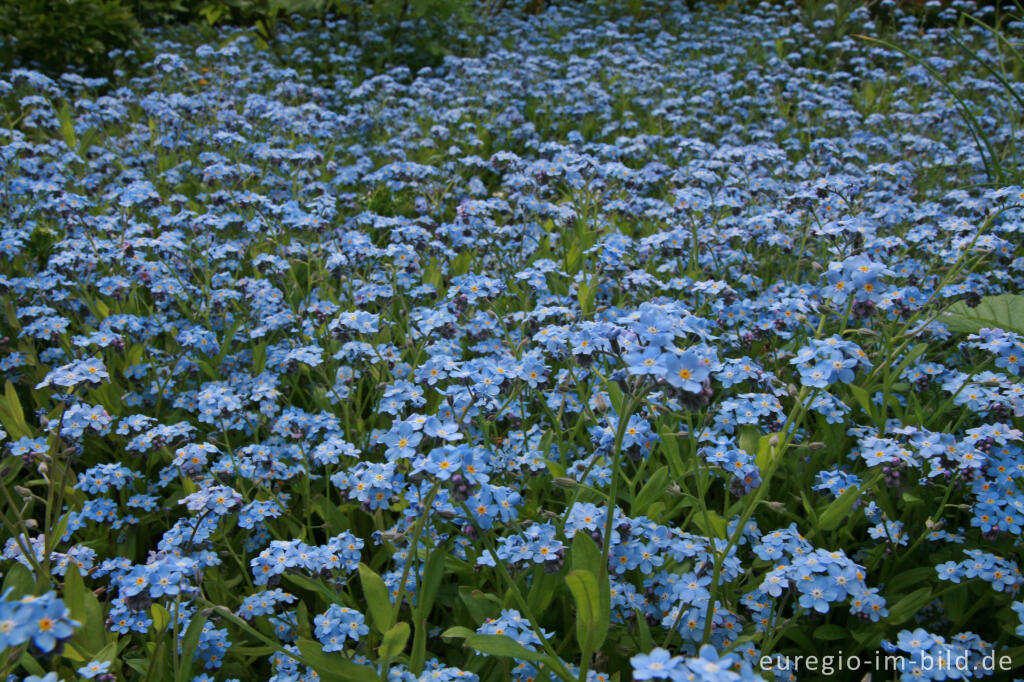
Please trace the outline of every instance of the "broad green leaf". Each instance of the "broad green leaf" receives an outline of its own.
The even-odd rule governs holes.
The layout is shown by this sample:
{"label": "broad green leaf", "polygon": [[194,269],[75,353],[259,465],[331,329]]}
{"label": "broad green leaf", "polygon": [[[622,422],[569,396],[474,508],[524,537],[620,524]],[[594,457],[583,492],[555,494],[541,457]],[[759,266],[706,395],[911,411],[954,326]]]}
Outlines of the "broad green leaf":
{"label": "broad green leaf", "polygon": [[420,593],[418,607],[423,618],[427,617],[433,605],[445,571],[445,552],[440,548],[435,548],[431,553],[426,561]]}
{"label": "broad green leaf", "polygon": [[158,633],[165,630],[171,622],[171,616],[167,609],[162,605],[158,603],[153,603],[150,610],[154,630]]}
{"label": "broad green leaf", "polygon": [[686,469],[682,461],[676,434],[668,429],[664,429],[659,431],[660,440],[659,441],[660,450],[664,453],[668,462],[672,469],[672,474],[677,480],[682,478],[685,474]]}
{"label": "broad green leaf", "polygon": [[779,438],[780,434],[776,433],[772,433],[759,437],[757,448],[755,455],[755,462],[763,476],[767,475],[768,470],[774,458],[780,456],[780,452],[776,452],[773,458],[771,442],[773,438]]}
{"label": "broad green leaf", "polygon": [[77,139],[74,127],[74,123],[69,104],[65,101],[56,112],[61,132],[62,137],[69,149],[74,151],[77,147]]}
{"label": "broad green leaf", "polygon": [[265,369],[266,363],[266,356],[267,346],[263,343],[258,343],[253,348],[253,368],[254,374],[259,374]]}
{"label": "broad green leaf", "polygon": [[943,601],[945,612],[952,621],[954,625],[958,625],[968,609],[970,600],[966,585],[959,585],[943,595]]}
{"label": "broad green leaf", "polygon": [[931,587],[923,587],[907,595],[889,607],[889,616],[886,620],[887,624],[898,625],[904,622],[919,612],[931,599]]}
{"label": "broad green leaf", "polygon": [[449,262],[449,274],[454,277],[464,275],[468,272],[474,255],[472,250],[465,250]]}
{"label": "broad green leaf", "polygon": [[863,388],[854,384],[849,384],[848,387],[856,400],[869,418],[873,418],[871,399],[867,391]]}
{"label": "broad green leaf", "polygon": [[64,587],[64,593],[63,597],[66,605],[70,611],[73,619],[84,625],[86,616],[85,609],[85,594],[86,589],[82,578],[76,564],[70,561],[65,574]]}
{"label": "broad green leaf", "polygon": [[181,664],[177,672],[176,682],[185,682],[191,679],[191,672],[193,663],[202,631],[209,617],[209,612],[201,609],[194,614],[191,619],[182,639],[181,648]]}
{"label": "broad green leaf", "polygon": [[594,274],[588,279],[579,283],[577,296],[581,311],[584,316],[588,316],[594,311],[596,296],[598,290],[600,286],[600,275]]}
{"label": "broad green leaf", "polygon": [[850,486],[837,498],[831,502],[818,518],[818,527],[826,531],[832,531],[836,529],[845,518],[847,518],[857,500],[860,490],[858,486]]}
{"label": "broad green leaf", "polygon": [[899,377],[906,368],[926,351],[928,347],[928,343],[919,343],[912,348],[909,352],[907,352],[901,361],[891,373],[892,376]]}
{"label": "broad green leaf", "polygon": [[11,594],[8,595],[8,600],[15,600],[34,593],[36,583],[30,570],[22,564],[17,562],[13,562],[5,575],[0,593],[1,594],[11,588]]}
{"label": "broad green leaf", "polygon": [[607,571],[607,560],[602,556],[601,551],[591,537],[584,533],[578,532],[574,535],[571,547],[573,569],[590,573],[596,578],[596,582],[598,602],[595,611],[595,618],[593,627],[595,632],[595,643],[592,651],[597,652],[604,642],[610,626],[611,604],[610,582]]}
{"label": "broad green leaf", "polygon": [[329,588],[322,583],[320,581],[301,574],[296,573],[294,574],[284,574],[283,579],[301,588],[319,593],[329,603],[335,603],[343,605],[338,592]]}
{"label": "broad green leaf", "polygon": [[576,603],[576,632],[577,640],[583,653],[583,660],[589,660],[590,655],[599,649],[607,634],[607,627],[601,628],[601,617],[602,607],[597,578],[591,571],[582,570],[572,570],[565,579]]}
{"label": "broad green leaf", "polygon": [[939,322],[944,323],[951,331],[969,334],[976,334],[984,328],[995,329],[1024,334],[1024,294],[999,294],[995,296],[984,296],[979,304],[973,308],[963,301],[958,301],[949,306],[939,318]]}
{"label": "broad green leaf", "polygon": [[347,659],[340,653],[332,653],[324,652],[322,646],[317,642],[306,639],[298,639],[297,646],[302,657],[324,682],[381,682],[375,670],[367,666],[357,664]]}
{"label": "broad green leaf", "polygon": [[962,301],[952,304],[939,319],[953,331],[965,333],[976,333],[983,328],[996,328],[1024,335],[1024,295],[1016,294],[1001,294],[982,297],[980,304],[974,308],[970,308]]}
{"label": "broad green leaf", "polygon": [[632,508],[633,515],[648,515],[647,511],[653,503],[663,497],[668,486],[669,478],[669,470],[667,466],[663,466],[653,473],[650,478],[637,495],[633,503]]}
{"label": "broad green leaf", "polygon": [[456,638],[463,639],[465,646],[487,656],[508,657],[530,661],[544,661],[547,657],[543,654],[529,650],[510,637],[503,635],[488,635],[478,634],[464,627],[458,626],[447,629],[441,636],[445,638]]}
{"label": "broad green leaf", "polygon": [[393,618],[394,616],[386,585],[379,575],[363,563],[359,563],[358,568],[360,578],[367,604],[368,612],[375,628],[382,633],[387,631],[394,623]]}
{"label": "broad green leaf", "polygon": [[489,618],[495,617],[499,612],[501,607],[501,603],[499,599],[493,595],[488,595],[480,591],[468,586],[460,586],[458,592],[461,600],[468,610],[470,615],[476,623],[481,624]]}
{"label": "broad green leaf", "polygon": [[381,646],[378,649],[378,655],[380,659],[388,661],[401,654],[404,649],[411,630],[409,624],[405,622],[398,622],[383,634]]}
{"label": "broad green leaf", "polygon": [[848,640],[850,636],[850,630],[835,624],[824,624],[814,629],[813,638],[815,639],[827,641]]}
{"label": "broad green leaf", "polygon": [[533,582],[527,595],[527,604],[534,613],[542,613],[547,610],[561,586],[563,581],[558,573],[549,573],[538,567],[533,578]]}
{"label": "broad green leaf", "polygon": [[696,513],[693,518],[694,523],[698,526],[704,535],[725,539],[726,538],[727,524],[725,520],[713,510],[707,510]]}
{"label": "broad green leaf", "polygon": [[571,545],[572,567],[574,569],[590,571],[596,575],[601,574],[602,567],[607,562],[602,560],[601,551],[591,537],[582,532],[577,532],[574,536]]}
{"label": "broad green leaf", "polygon": [[422,672],[426,656],[427,622],[425,618],[421,618],[416,624],[413,639],[412,649],[410,653],[409,664],[409,669],[413,674],[418,676]]}
{"label": "broad green leaf", "polygon": [[446,639],[453,638],[457,638],[464,639],[472,636],[477,633],[473,630],[464,626],[453,626],[441,633],[441,637]]}
{"label": "broad green leaf", "polygon": [[81,621],[82,625],[75,633],[74,640],[87,652],[91,653],[101,650],[107,642],[107,634],[104,623],[106,616],[103,607],[96,596],[91,590],[85,589],[82,596],[83,609],[84,615]]}
{"label": "broad green leaf", "polygon": [[899,573],[887,581],[886,588],[893,593],[901,593],[910,588],[918,585],[937,575],[934,566],[918,566]]}
{"label": "broad green leaf", "polygon": [[605,385],[609,395],[609,399],[614,410],[617,415],[621,415],[625,404],[625,398],[623,393],[617,382],[613,381],[606,381]]}
{"label": "broad green leaf", "polygon": [[582,252],[578,243],[574,242],[570,248],[566,251],[565,260],[565,266],[566,272],[570,275],[575,275],[579,270],[582,263]]}
{"label": "broad green leaf", "polygon": [[0,405],[0,423],[12,439],[31,437],[32,433],[25,420],[24,413],[16,389],[10,381],[5,381],[4,399]]}
{"label": "broad green leaf", "polygon": [[758,452],[759,441],[761,436],[760,430],[755,426],[745,425],[739,428],[739,432],[737,442],[740,448],[751,455],[756,455]]}
{"label": "broad green leaf", "polygon": [[22,666],[31,674],[42,677],[46,674],[46,672],[30,651],[25,651],[17,662]]}

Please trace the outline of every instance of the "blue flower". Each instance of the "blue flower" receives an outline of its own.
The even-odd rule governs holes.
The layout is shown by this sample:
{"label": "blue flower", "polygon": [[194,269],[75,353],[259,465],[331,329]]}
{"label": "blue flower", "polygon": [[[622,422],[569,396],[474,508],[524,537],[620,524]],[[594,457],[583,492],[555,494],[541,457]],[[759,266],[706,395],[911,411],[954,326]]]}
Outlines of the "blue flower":
{"label": "blue flower", "polygon": [[78,673],[87,679],[91,679],[108,671],[110,666],[110,661],[93,661],[77,670]]}

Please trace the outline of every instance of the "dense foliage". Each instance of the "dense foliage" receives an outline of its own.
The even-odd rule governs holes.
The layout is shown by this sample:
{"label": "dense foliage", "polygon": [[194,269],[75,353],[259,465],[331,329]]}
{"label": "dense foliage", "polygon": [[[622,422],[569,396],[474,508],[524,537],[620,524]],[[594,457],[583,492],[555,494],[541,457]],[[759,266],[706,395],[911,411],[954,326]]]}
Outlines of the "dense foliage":
{"label": "dense foliage", "polygon": [[470,0],[7,0],[0,4],[0,66],[37,68],[50,75],[59,75],[66,70],[90,76],[122,75],[153,56],[143,35],[143,27],[185,27],[185,31],[207,33],[210,26],[234,26],[252,29],[264,48],[277,42],[278,27],[304,18],[329,18],[348,28],[332,32],[335,38],[358,42],[367,36],[366,28],[380,41],[377,50],[364,54],[364,62],[373,69],[386,62],[401,62],[414,68],[436,64],[449,53],[454,35],[477,28],[501,4],[501,0],[477,4]]}
{"label": "dense foliage", "polygon": [[[895,8],[883,43],[867,11],[834,6],[817,15],[767,4],[742,12],[664,6],[642,18],[573,3],[532,17],[520,5],[495,14],[479,40],[450,33],[465,49],[430,68],[366,68],[389,38],[387,23],[363,26],[355,43],[350,19],[278,24],[273,52],[253,32],[223,27],[215,43],[159,32],[137,75],[109,80],[14,69],[0,78],[5,125],[0,138],[0,341],[3,526],[0,674],[28,680],[645,680],[821,679],[825,657],[841,679],[1006,678],[1024,662],[1022,583],[1024,358],[1021,126],[1020,18],[983,12],[926,26]],[[879,655],[902,666],[879,673]]]}

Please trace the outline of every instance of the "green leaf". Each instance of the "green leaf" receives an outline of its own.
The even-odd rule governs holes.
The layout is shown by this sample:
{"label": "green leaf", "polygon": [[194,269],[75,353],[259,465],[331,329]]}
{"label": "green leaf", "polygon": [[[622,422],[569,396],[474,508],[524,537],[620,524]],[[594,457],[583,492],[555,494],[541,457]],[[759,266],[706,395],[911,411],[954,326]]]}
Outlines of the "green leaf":
{"label": "green leaf", "polygon": [[574,242],[571,247],[567,250],[565,257],[565,270],[570,275],[575,275],[579,270],[582,263],[582,252],[578,243]]}
{"label": "green leaf", "polygon": [[265,369],[266,363],[266,356],[267,346],[263,343],[254,345],[253,350],[253,370],[254,374],[259,374]]}
{"label": "green leaf", "polygon": [[171,616],[167,609],[162,605],[158,603],[153,603],[150,610],[154,630],[158,633],[163,632],[171,622]]}
{"label": "green leaf", "polygon": [[95,652],[103,649],[107,641],[106,631],[104,624],[106,615],[103,608],[95,594],[91,590],[85,589],[82,595],[83,610],[82,627],[78,628],[74,636],[74,640],[84,651]]}
{"label": "green leaf", "polygon": [[181,665],[177,671],[176,682],[185,682],[191,679],[191,672],[199,641],[202,631],[209,617],[209,612],[202,608],[193,615],[184,634],[181,647]]}
{"label": "green leaf", "polygon": [[767,475],[768,470],[774,458],[780,456],[780,453],[776,452],[773,458],[771,442],[773,438],[780,440],[780,434],[775,433],[760,436],[755,455],[755,463],[763,475]]}
{"label": "green leaf", "polygon": [[461,600],[468,610],[470,615],[476,623],[481,624],[489,618],[495,617],[499,612],[501,607],[501,603],[499,599],[493,595],[488,595],[478,590],[468,586],[460,586],[458,592]]}
{"label": "green leaf", "polygon": [[69,149],[74,150],[77,148],[77,139],[69,104],[65,101],[56,112],[60,127],[62,137]]}
{"label": "green leaf", "polygon": [[854,384],[850,384],[847,386],[865,413],[869,418],[873,418],[871,399],[867,390]]}
{"label": "green leaf", "polygon": [[850,636],[850,630],[846,628],[833,624],[824,624],[815,629],[812,637],[815,639],[827,641],[848,640]]}
{"label": "green leaf", "polygon": [[818,527],[823,530],[828,531],[832,531],[836,529],[845,518],[847,518],[858,498],[860,491],[859,487],[855,486],[850,486],[837,498],[831,502],[818,518]]}
{"label": "green leaf", "polygon": [[476,634],[474,630],[464,626],[453,626],[441,633],[441,637],[446,639],[453,638],[457,638],[464,639],[472,636]]}
{"label": "green leaf", "polygon": [[436,547],[431,553],[426,561],[418,603],[421,617],[426,618],[432,608],[445,571],[445,552]]}
{"label": "green leaf", "polygon": [[658,431],[660,438],[659,443],[661,451],[665,454],[667,460],[672,469],[672,475],[680,480],[685,474],[686,470],[682,460],[676,434],[666,429]]}
{"label": "green leaf", "polygon": [[588,316],[594,311],[595,305],[596,295],[600,285],[600,276],[596,274],[584,282],[579,282],[577,296],[583,316]]}
{"label": "green leaf", "polygon": [[750,455],[757,455],[761,435],[760,431],[756,426],[744,425],[739,428],[739,433],[737,442],[740,448]]}
{"label": "green leaf", "polygon": [[1001,294],[982,297],[980,304],[974,308],[970,308],[962,301],[952,304],[939,319],[953,331],[967,333],[976,333],[983,328],[996,328],[1024,335],[1024,295],[1016,294]]}
{"label": "green leaf", "polygon": [[625,398],[623,393],[617,382],[613,381],[606,381],[605,384],[609,395],[609,399],[614,410],[617,415],[621,415],[623,411],[625,403]]}
{"label": "green leaf", "polygon": [[943,598],[943,602],[946,613],[953,622],[954,625],[958,625],[963,617],[967,612],[969,605],[969,595],[966,585],[960,585],[955,587],[945,594]]}
{"label": "green leaf", "polygon": [[76,564],[69,562],[64,581],[64,601],[71,613],[71,618],[85,625],[86,616],[85,609],[85,594],[86,589],[82,578]]}
{"label": "green leaf", "polygon": [[597,577],[589,571],[583,570],[572,570],[565,579],[576,603],[576,636],[582,651],[582,660],[589,661],[591,654],[599,649],[607,634],[607,626],[602,630],[600,626],[602,608]]}
{"label": "green leaf", "polygon": [[891,625],[898,625],[904,622],[920,611],[931,599],[931,587],[923,587],[905,596],[890,607],[889,608],[889,616],[885,621]]}
{"label": "green leaf", "polygon": [[236,335],[238,330],[242,325],[244,321],[242,317],[238,316],[227,331],[221,344],[217,355],[215,359],[215,364],[219,367],[230,350],[232,341]]}
{"label": "green leaf", "polygon": [[593,652],[598,651],[606,638],[610,626],[611,604],[610,582],[607,571],[607,561],[602,555],[601,550],[587,533],[578,532],[574,535],[571,547],[572,567],[575,571],[583,571],[595,575],[598,601],[594,610],[595,616],[593,624],[595,639]]}
{"label": "green leaf", "polygon": [[409,669],[414,675],[419,676],[423,669],[426,656],[427,622],[425,618],[421,618],[416,622],[412,647],[409,660]]}
{"label": "green leaf", "polygon": [[25,651],[19,660],[18,663],[26,669],[31,674],[42,677],[46,674],[46,671],[29,651]]}
{"label": "green leaf", "polygon": [[0,404],[0,423],[10,436],[14,439],[25,437],[31,437],[32,433],[26,422],[16,389],[10,381],[5,381],[4,400]]}
{"label": "green leaf", "polygon": [[927,350],[928,344],[926,343],[919,343],[912,348],[908,353],[906,353],[903,359],[891,373],[891,376],[895,377],[899,377],[906,368]]}
{"label": "green leaf", "polygon": [[558,573],[549,573],[538,567],[535,572],[527,597],[527,604],[534,613],[542,613],[547,610],[562,585],[563,580]]}
{"label": "green leaf", "polygon": [[602,560],[601,551],[591,537],[582,532],[577,532],[574,536],[571,545],[572,567],[574,569],[590,571],[596,575],[601,575],[602,565],[607,563]]}
{"label": "green leaf", "polygon": [[318,593],[329,603],[335,603],[340,605],[344,605],[339,596],[338,592],[330,589],[318,580],[313,579],[307,576],[296,573],[294,574],[285,574],[283,577],[284,580],[304,589]]}
{"label": "green leaf", "polygon": [[706,512],[702,511],[694,515],[693,521],[698,527],[704,535],[725,539],[726,538],[727,524],[725,520],[713,510],[707,510]]}
{"label": "green leaf", "polygon": [[632,507],[633,515],[647,515],[647,511],[653,503],[663,497],[668,486],[669,476],[669,470],[667,466],[663,466],[652,474],[650,478],[639,492],[634,500]]}
{"label": "green leaf", "polygon": [[298,649],[304,660],[320,677],[325,682],[381,682],[378,674],[370,667],[354,663],[339,653],[326,653],[318,642],[306,639],[299,639],[297,643]]}
{"label": "green leaf", "polygon": [[449,274],[454,277],[464,275],[468,272],[473,259],[474,254],[472,250],[465,250],[449,262]]}
{"label": "green leaf", "polygon": [[398,622],[383,634],[382,642],[378,650],[378,654],[379,658],[385,661],[389,661],[403,652],[411,630],[409,624],[405,622]]}
{"label": "green leaf", "polygon": [[464,639],[464,646],[472,649],[479,653],[489,656],[508,657],[530,661],[544,661],[547,657],[543,654],[529,650],[515,640],[505,635],[486,635],[478,634],[464,627],[458,626],[447,629],[441,636],[445,638],[457,638]]}
{"label": "green leaf", "polygon": [[359,563],[358,569],[362,586],[367,603],[368,611],[374,626],[382,633],[387,631],[394,623],[394,616],[386,585],[379,575],[363,563]]}
{"label": "green leaf", "polygon": [[935,577],[936,572],[933,566],[919,566],[899,573],[886,582],[886,588],[893,593],[897,594],[901,593],[910,588],[918,585],[930,578]]}
{"label": "green leaf", "polygon": [[1,593],[5,592],[9,589],[13,590],[8,596],[8,600],[16,600],[28,595],[34,594],[36,584],[31,572],[27,567],[20,563],[13,562],[4,577]]}

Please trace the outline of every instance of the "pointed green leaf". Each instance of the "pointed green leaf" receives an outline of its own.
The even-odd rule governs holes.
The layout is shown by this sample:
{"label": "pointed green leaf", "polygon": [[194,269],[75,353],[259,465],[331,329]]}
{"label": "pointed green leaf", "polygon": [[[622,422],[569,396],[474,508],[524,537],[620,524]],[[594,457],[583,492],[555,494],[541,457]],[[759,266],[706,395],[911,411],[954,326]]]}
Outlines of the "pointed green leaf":
{"label": "pointed green leaf", "polygon": [[592,572],[581,570],[572,570],[565,579],[576,603],[576,630],[577,640],[583,652],[583,660],[589,660],[589,655],[595,651],[603,642],[606,632],[599,631],[599,615],[601,608],[597,579]]}
{"label": "pointed green leaf", "polygon": [[428,615],[433,605],[444,574],[445,564],[445,552],[440,548],[435,548],[431,553],[426,561],[421,589],[419,597],[419,604],[420,614],[424,619]]}
{"label": "pointed green leaf", "polygon": [[366,564],[360,563],[358,567],[360,578],[367,604],[367,609],[374,626],[382,633],[387,631],[394,623],[394,616],[386,585],[379,575],[369,568]]}
{"label": "pointed green leaf", "polygon": [[85,625],[85,594],[86,589],[82,578],[76,564],[70,561],[65,574],[64,587],[64,601],[71,613],[71,618]]}
{"label": "pointed green leaf", "polygon": [[860,491],[859,486],[850,486],[837,498],[831,502],[818,518],[818,527],[826,531],[832,531],[836,529],[845,518],[847,518],[858,498]]}
{"label": "pointed green leaf", "polygon": [[26,422],[16,389],[10,381],[5,381],[4,401],[0,405],[0,423],[12,438],[30,437],[32,433]]}
{"label": "pointed green leaf", "polygon": [[378,674],[370,667],[357,664],[347,659],[340,653],[332,653],[324,652],[322,646],[317,642],[306,639],[299,639],[297,645],[300,653],[305,663],[315,670],[323,682],[381,682]]}
{"label": "pointed green leaf", "polygon": [[892,625],[898,625],[904,622],[919,612],[931,599],[931,587],[923,587],[907,595],[889,607],[889,616],[885,621]]}
{"label": "pointed green leaf", "polygon": [[192,664],[196,654],[201,633],[209,617],[209,612],[203,608],[193,615],[181,641],[181,664],[177,672],[176,682],[185,682],[191,679]]}
{"label": "pointed green leaf", "polygon": [[507,657],[531,661],[543,661],[546,657],[542,654],[528,649],[510,637],[503,635],[489,635],[475,634],[465,639],[465,646],[471,648],[479,653],[490,656]]}
{"label": "pointed green leaf", "polygon": [[650,478],[637,495],[633,503],[632,508],[633,515],[648,515],[647,511],[654,502],[659,500],[663,497],[668,486],[669,478],[669,470],[667,466],[663,466],[652,474]]}
{"label": "pointed green leaf", "polygon": [[152,603],[150,611],[154,630],[158,633],[163,632],[171,622],[171,616],[167,609],[162,605],[158,603]]}
{"label": "pointed green leaf", "polygon": [[383,634],[382,642],[378,650],[378,655],[381,660],[389,661],[402,653],[404,649],[411,630],[409,624],[405,622],[398,622]]}
{"label": "pointed green leaf", "polygon": [[13,562],[7,571],[0,589],[0,594],[10,589],[11,591],[7,598],[13,601],[34,593],[36,583],[29,568],[18,562]]}

